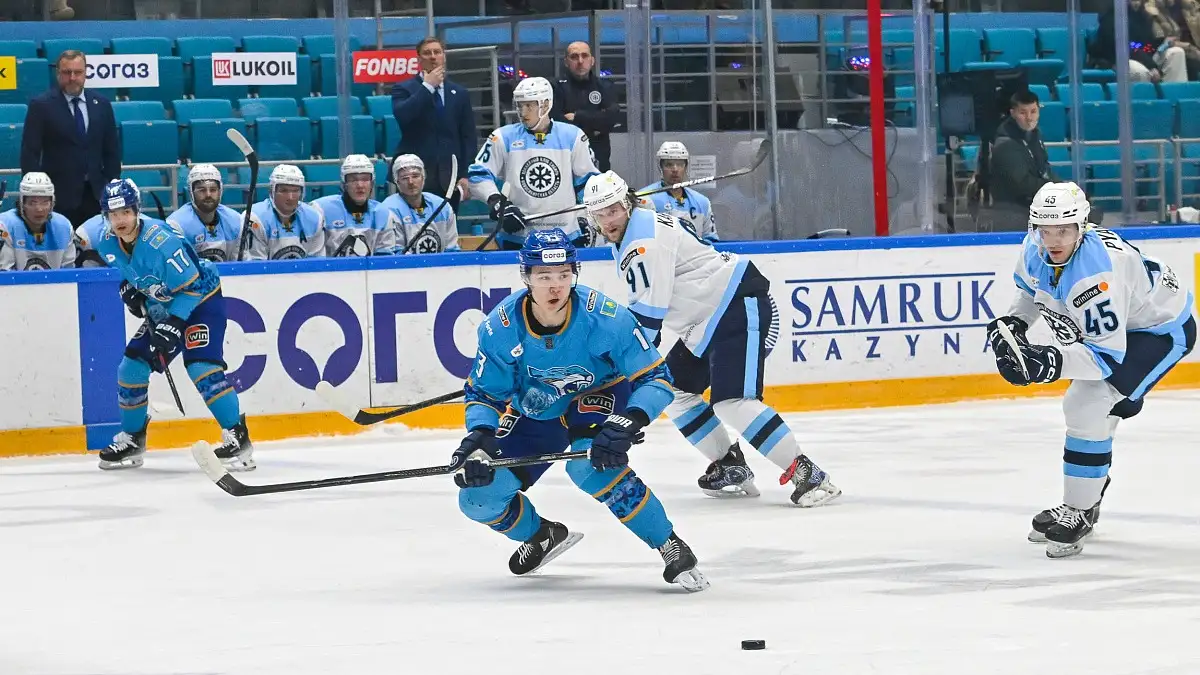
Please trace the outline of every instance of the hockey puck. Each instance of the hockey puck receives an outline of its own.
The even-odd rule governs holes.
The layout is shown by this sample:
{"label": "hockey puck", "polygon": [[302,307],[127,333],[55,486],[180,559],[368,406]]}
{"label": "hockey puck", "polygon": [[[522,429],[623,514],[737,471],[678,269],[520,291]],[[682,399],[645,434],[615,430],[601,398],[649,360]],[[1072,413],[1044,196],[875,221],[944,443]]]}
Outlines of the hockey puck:
{"label": "hockey puck", "polygon": [[744,650],[764,650],[766,646],[765,640],[743,640],[740,647]]}

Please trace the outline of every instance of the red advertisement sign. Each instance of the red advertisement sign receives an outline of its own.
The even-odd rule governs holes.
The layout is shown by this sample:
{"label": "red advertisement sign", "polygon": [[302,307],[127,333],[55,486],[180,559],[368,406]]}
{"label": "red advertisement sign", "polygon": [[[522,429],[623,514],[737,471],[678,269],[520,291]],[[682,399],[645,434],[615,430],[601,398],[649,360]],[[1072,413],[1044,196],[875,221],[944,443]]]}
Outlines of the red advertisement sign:
{"label": "red advertisement sign", "polygon": [[353,52],[353,83],[392,83],[404,81],[419,74],[420,68],[417,52],[411,49],[405,50],[359,51]]}

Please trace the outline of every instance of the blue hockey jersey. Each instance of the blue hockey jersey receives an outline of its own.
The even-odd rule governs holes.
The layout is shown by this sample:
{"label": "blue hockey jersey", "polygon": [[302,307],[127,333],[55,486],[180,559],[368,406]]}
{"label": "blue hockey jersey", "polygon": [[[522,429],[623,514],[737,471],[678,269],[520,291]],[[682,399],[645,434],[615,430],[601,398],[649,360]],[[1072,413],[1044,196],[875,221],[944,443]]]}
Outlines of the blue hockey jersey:
{"label": "blue hockey jersey", "polygon": [[197,306],[220,290],[220,278],[215,266],[210,262],[199,257],[189,241],[178,236],[165,222],[139,215],[140,233],[130,254],[107,223],[94,244],[97,251],[108,266],[118,269],[126,280],[147,296],[147,310],[152,320],[159,321],[169,314],[186,320]]}
{"label": "blue hockey jersey", "polygon": [[673,399],[671,376],[660,353],[651,345],[632,313],[600,292],[584,286],[575,287],[563,327],[552,335],[538,336],[528,328],[526,300],[529,291],[519,291],[505,298],[478,328],[479,350],[466,385],[466,428],[496,427],[509,404],[521,415],[543,420],[563,416],[572,400],[582,394],[603,388],[622,379],[628,379],[634,388],[627,407],[642,410],[653,421]]}

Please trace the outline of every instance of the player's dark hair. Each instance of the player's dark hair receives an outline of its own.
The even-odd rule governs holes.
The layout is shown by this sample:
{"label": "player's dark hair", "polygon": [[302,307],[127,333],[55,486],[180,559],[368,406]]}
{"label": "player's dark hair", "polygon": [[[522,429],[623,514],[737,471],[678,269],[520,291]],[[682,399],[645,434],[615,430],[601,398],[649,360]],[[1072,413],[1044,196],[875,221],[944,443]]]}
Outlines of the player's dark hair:
{"label": "player's dark hair", "polygon": [[1018,89],[1010,99],[1010,110],[1023,105],[1038,104],[1040,100],[1037,94],[1027,89]]}

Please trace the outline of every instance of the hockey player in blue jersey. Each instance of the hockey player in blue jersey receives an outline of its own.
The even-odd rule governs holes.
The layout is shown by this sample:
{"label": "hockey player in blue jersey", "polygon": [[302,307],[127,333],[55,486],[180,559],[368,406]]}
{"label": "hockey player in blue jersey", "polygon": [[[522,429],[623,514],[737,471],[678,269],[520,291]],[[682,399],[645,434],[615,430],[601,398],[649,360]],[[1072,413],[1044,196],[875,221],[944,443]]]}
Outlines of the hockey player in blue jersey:
{"label": "hockey player in blue jersey", "polygon": [[[377,227],[394,231],[397,243],[395,252],[402,253],[407,249],[411,253],[421,254],[460,251],[455,211],[460,195],[452,195],[449,204],[437,211],[444,200],[443,196],[425,192],[425,167],[420,157],[413,154],[397,156],[392,168],[393,176],[398,192],[386,198],[376,213]],[[425,222],[436,210],[437,214],[427,228],[423,228]]]}
{"label": "hockey player in blue jersey", "polygon": [[531,233],[520,253],[521,276],[527,288],[504,299],[479,327],[479,352],[465,387],[467,435],[453,455],[461,511],[471,519],[521,543],[508,564],[514,575],[530,574],[575,544],[583,535],[569,532],[565,525],[542,518],[526,495],[549,465],[497,470],[488,465],[492,459],[562,452],[568,446],[581,457],[567,462],[566,471],[575,484],[603,504],[642,541],[659,551],[665,564],[664,579],[695,592],[708,587],[691,550],[676,534],[659,500],[628,465],[628,450],[643,439],[642,429],[661,413],[672,399],[669,371],[629,310],[593,289],[576,285],[578,270],[576,250],[564,232],[554,229]]}
{"label": "hockey player in blue jersey", "polygon": [[140,215],[137,189],[131,180],[123,179],[107,183],[100,206],[107,224],[94,246],[106,264],[119,270],[124,280],[120,288],[121,297],[134,317],[146,319],[127,346],[117,372],[121,430],[108,447],[100,452],[100,469],[120,469],[141,467],[146,446],[148,387],[151,372],[161,372],[180,354],[199,393],[223,430],[223,441],[216,453],[231,470],[249,470],[255,468],[250,440],[233,385],[226,379],[223,347],[227,317],[218,272],[213,264],[199,257],[189,242],[176,235],[166,223]]}
{"label": "hockey player in blue jersey", "polygon": [[55,188],[48,175],[41,172],[28,172],[21,179],[16,208],[0,213],[0,270],[46,270],[75,266],[76,250],[71,224],[66,217],[53,211]]}
{"label": "hockey player in blue jersey", "polygon": [[[660,213],[671,214],[690,227],[702,239],[711,243],[719,241],[710,199],[698,191],[687,187],[679,189],[657,192],[642,199],[643,203]],[[644,193],[688,180],[688,169],[691,155],[683,143],[676,141],[664,141],[656,153],[662,175],[662,181],[643,188],[640,192]]]}
{"label": "hockey player in blue jersey", "polygon": [[220,170],[211,164],[198,164],[190,167],[186,180],[192,200],[167,217],[167,223],[192,244],[200,256],[214,262],[237,260],[243,217],[234,209],[220,203],[223,192],[223,178]]}
{"label": "hockey player in blue jersey", "polygon": [[375,255],[390,255],[396,253],[396,233],[378,223],[376,215],[381,203],[371,197],[375,189],[374,163],[364,154],[351,154],[344,159],[340,169],[342,189],[340,194],[324,196],[312,201],[311,205],[321,214],[326,233],[326,254],[330,257],[359,257]]}

